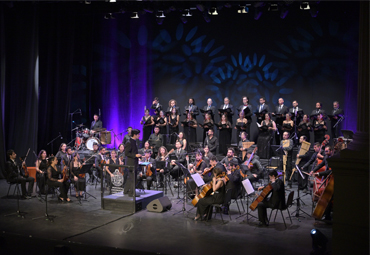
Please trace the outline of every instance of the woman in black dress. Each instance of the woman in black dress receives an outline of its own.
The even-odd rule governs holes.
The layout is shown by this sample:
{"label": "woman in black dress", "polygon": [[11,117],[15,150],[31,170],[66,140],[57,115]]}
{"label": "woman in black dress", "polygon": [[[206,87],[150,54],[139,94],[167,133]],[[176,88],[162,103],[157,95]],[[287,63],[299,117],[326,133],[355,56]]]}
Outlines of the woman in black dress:
{"label": "woman in black dress", "polygon": [[246,132],[248,123],[248,121],[245,117],[244,111],[240,111],[239,113],[239,117],[236,121],[235,129],[237,130],[237,143],[238,145],[241,138],[240,136],[241,132]]}
{"label": "woman in black dress", "polygon": [[226,181],[224,177],[222,177],[221,172],[222,174],[222,169],[218,167],[217,167],[213,169],[213,176],[211,184],[212,184],[213,194],[210,195],[200,199],[199,200],[197,204],[197,210],[196,217],[193,219],[196,220],[196,221],[207,217],[210,217],[210,215],[205,215],[209,212],[209,207],[213,204],[220,204],[224,202]]}
{"label": "woman in black dress", "polygon": [[208,130],[212,129],[213,131],[214,125],[214,121],[212,119],[210,114],[208,113],[206,113],[204,117],[204,121],[203,125],[199,125],[203,128],[203,138],[202,142],[203,144],[206,138],[206,135],[208,131]]}
{"label": "woman in black dress", "polygon": [[168,173],[169,171],[167,166],[169,161],[166,157],[168,153],[166,147],[162,146],[161,146],[158,151],[158,156],[157,154],[156,161],[159,162],[165,162],[165,167],[160,169],[155,169],[157,170],[157,174],[159,174],[159,185],[156,187],[160,188],[164,187],[164,175]]}
{"label": "woman in black dress", "polygon": [[[291,119],[291,115],[290,113],[286,113],[286,119],[283,121],[282,126],[282,130],[283,132],[287,132],[291,133],[293,129],[294,125],[293,119],[292,121]],[[282,137],[282,134],[281,135]]]}
{"label": "woman in black dress", "polygon": [[153,125],[155,124],[154,121],[153,117],[150,114],[150,113],[149,109],[145,109],[145,114],[142,118],[140,122],[140,124],[144,125],[143,128],[143,137],[142,141],[146,141],[148,140],[151,133],[152,133]]}
{"label": "woman in black dress", "polygon": [[188,145],[187,141],[184,137],[184,133],[182,132],[180,132],[176,141],[176,142],[179,141],[181,145],[183,150],[188,151]]}
{"label": "woman in black dress", "polygon": [[309,122],[309,117],[306,113],[303,117],[303,119],[299,124],[297,127],[298,135],[299,138],[304,135],[305,136],[307,137],[306,141],[309,142],[310,142],[310,134],[312,131],[312,125],[310,121]]}
{"label": "woman in black dress", "polygon": [[71,202],[67,195],[68,190],[70,185],[68,181],[63,181],[63,179],[59,179],[60,174],[62,174],[62,171],[58,170],[57,166],[58,160],[56,157],[51,157],[48,159],[49,167],[47,168],[48,178],[47,183],[49,187],[59,187],[60,193],[60,197],[59,195],[58,199],[63,202],[64,201]]}
{"label": "woman in black dress", "polygon": [[260,131],[257,142],[258,152],[258,156],[263,159],[269,159],[271,154],[270,152],[271,148],[270,147],[274,132],[276,131],[276,126],[275,121],[271,120],[271,116],[269,112],[265,114],[265,118],[266,119],[261,122],[261,127],[259,127]]}
{"label": "woman in black dress", "polygon": [[169,122],[168,120],[169,126],[169,134],[171,138],[171,144],[175,144],[176,138],[177,137],[175,134],[175,133],[178,134],[179,130],[179,116],[175,107],[173,107],[172,110],[171,114],[169,117]]}
{"label": "woman in black dress", "polygon": [[45,150],[41,150],[38,155],[38,157],[36,163],[36,178],[37,184],[39,188],[39,195],[41,194],[45,194],[45,183],[47,175],[47,171],[48,163],[46,158],[47,156],[47,154]]}
{"label": "woman in black dress", "polygon": [[325,137],[324,137],[327,130],[326,122],[324,121],[323,116],[322,114],[319,114],[317,118],[317,120],[315,120],[313,124],[314,130],[314,141],[315,143],[318,142],[321,144],[325,139]]}
{"label": "woman in black dress", "polygon": [[86,186],[86,182],[85,173],[80,173],[82,166],[82,165],[80,162],[80,157],[78,153],[76,151],[72,156],[73,158],[70,164],[71,174],[72,177],[71,178],[74,182],[75,189],[76,193],[76,198],[82,197],[83,195],[83,190],[84,192]]}
{"label": "woman in black dress", "polygon": [[196,129],[197,125],[197,121],[193,118],[193,114],[189,113],[188,113],[186,118],[181,125],[184,126],[184,134],[186,138],[189,143],[196,143],[197,139]]}
{"label": "woman in black dress", "polygon": [[231,133],[232,135],[231,128],[231,124],[228,120],[226,115],[224,113],[221,117],[221,121],[217,124],[219,131],[219,153],[222,155],[226,155],[227,153],[227,147],[230,146],[231,142]]}

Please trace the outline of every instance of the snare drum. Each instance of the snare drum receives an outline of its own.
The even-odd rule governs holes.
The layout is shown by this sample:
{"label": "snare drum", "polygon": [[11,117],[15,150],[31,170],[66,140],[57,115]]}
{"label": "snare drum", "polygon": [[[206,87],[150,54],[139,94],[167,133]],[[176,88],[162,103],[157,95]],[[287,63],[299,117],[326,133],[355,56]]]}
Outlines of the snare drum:
{"label": "snare drum", "polygon": [[83,137],[85,138],[89,138],[90,136],[90,130],[87,128],[86,128],[81,132],[83,133]]}
{"label": "snare drum", "polygon": [[90,137],[92,138],[87,139],[86,144],[86,148],[90,150],[93,150],[93,144],[96,143],[100,146],[100,141],[99,139],[95,137]]}

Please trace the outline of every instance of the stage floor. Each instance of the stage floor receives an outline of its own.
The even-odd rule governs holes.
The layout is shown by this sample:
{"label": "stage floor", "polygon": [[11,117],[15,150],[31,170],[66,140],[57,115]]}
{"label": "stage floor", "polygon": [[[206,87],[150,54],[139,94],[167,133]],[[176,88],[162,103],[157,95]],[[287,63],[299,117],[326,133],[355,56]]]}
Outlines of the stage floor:
{"label": "stage floor", "polygon": [[[193,208],[190,201],[186,204],[186,212],[175,213],[181,211],[183,204],[177,199],[177,190],[173,188],[175,197],[168,192],[168,196],[172,202],[172,207],[170,211],[160,213],[148,212],[145,208],[134,214],[105,210],[101,209],[100,188],[88,185],[87,190],[98,199],[90,198],[86,201],[78,202],[74,196],[70,196],[73,203],[59,203],[56,198],[49,197],[48,210],[49,214],[57,216],[53,223],[44,219],[45,203],[35,198],[20,201],[20,210],[27,213],[24,219],[14,216],[3,217],[17,210],[17,201],[14,196],[6,197],[8,186],[5,180],[0,180],[0,250],[0,254],[53,254],[55,245],[63,245],[71,248],[73,254],[83,253],[88,254],[100,254],[109,252],[111,254],[235,254],[309,254],[312,249],[311,229],[317,228],[329,239],[328,250],[331,251],[332,226],[307,217],[300,220],[292,216],[293,224],[286,218],[287,230],[279,213],[275,222],[271,222],[269,227],[259,228],[255,218],[248,222],[244,221],[244,217],[236,219],[239,214],[235,204],[231,204],[231,222],[228,216],[224,214],[224,219],[228,222],[223,225],[219,215],[209,222],[193,221],[196,210],[187,211]],[[310,215],[311,209],[311,197],[307,195],[301,198],[306,205],[301,208]],[[297,208],[294,204],[290,212]],[[257,210],[251,214],[257,216]],[[296,184],[292,187],[296,192]],[[288,216],[286,211],[283,216]],[[37,217],[42,218],[32,220]]]}

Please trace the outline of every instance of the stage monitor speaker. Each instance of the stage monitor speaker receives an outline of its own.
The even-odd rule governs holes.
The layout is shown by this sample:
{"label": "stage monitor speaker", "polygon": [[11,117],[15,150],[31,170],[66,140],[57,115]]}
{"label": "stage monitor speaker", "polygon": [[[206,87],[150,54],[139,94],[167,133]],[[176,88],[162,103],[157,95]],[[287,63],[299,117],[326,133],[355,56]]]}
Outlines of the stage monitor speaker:
{"label": "stage monitor speaker", "polygon": [[159,198],[152,201],[147,205],[147,210],[153,212],[163,212],[167,210],[170,210],[172,206],[171,202],[167,196],[166,196]]}
{"label": "stage monitor speaker", "polygon": [[280,157],[272,157],[270,160],[270,165],[271,167],[275,167],[279,168],[280,166]]}

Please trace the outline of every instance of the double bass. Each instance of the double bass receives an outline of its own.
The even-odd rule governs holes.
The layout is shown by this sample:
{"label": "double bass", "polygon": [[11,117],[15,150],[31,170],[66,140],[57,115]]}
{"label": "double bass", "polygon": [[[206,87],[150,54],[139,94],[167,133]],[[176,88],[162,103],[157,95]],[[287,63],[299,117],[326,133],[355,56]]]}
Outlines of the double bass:
{"label": "double bass", "polygon": [[[319,198],[323,192],[326,186],[325,183],[323,186],[324,180],[325,179],[319,177],[315,177],[314,180],[313,190],[313,194],[312,198],[314,202],[318,201]],[[325,139],[322,143],[319,151],[321,152],[322,147],[326,146],[329,142],[330,137],[329,135],[325,135]],[[322,160],[317,157],[316,161],[316,165],[318,165],[323,162],[322,161]],[[317,173],[325,171],[325,166],[324,166],[316,171],[319,172]]]}

